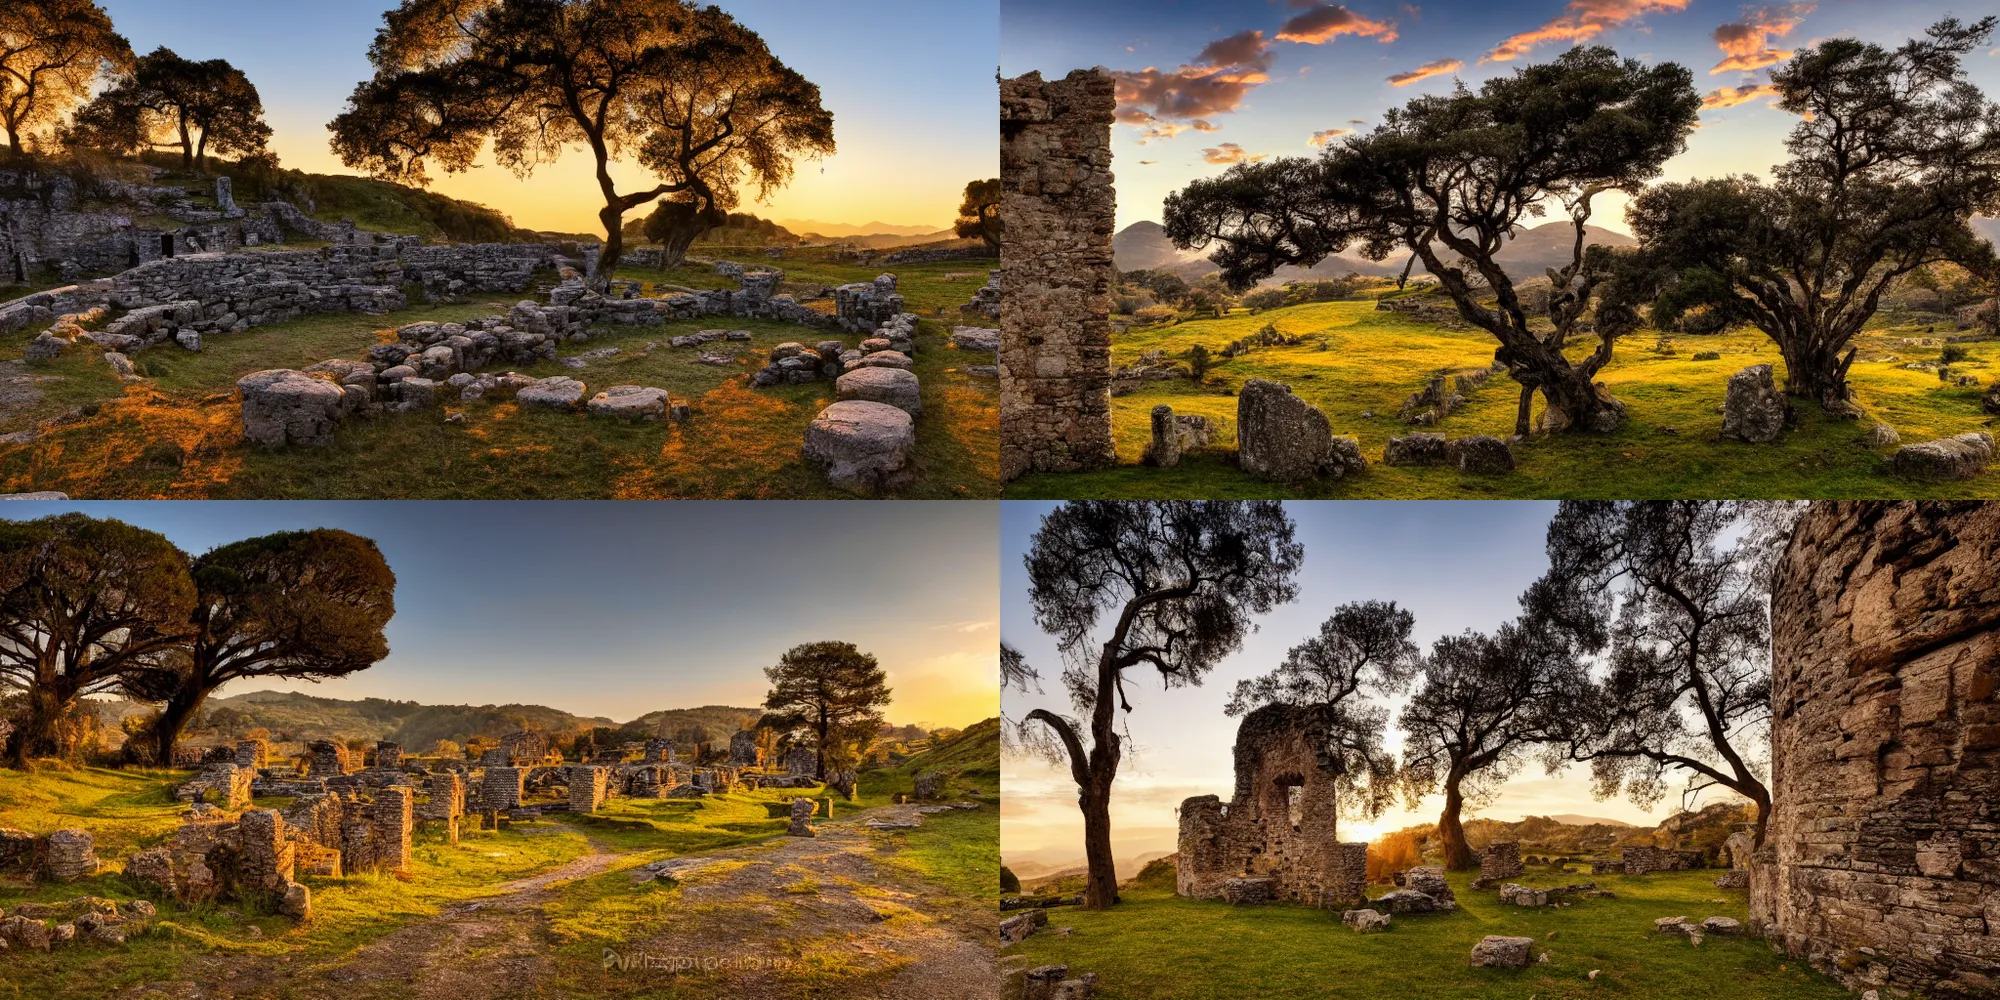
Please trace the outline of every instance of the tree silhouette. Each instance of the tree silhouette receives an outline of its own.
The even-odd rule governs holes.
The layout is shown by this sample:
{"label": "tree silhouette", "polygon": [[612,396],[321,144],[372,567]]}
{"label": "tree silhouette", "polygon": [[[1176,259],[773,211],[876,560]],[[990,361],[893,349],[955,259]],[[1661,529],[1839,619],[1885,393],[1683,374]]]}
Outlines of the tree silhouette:
{"label": "tree silhouette", "polygon": [[1599,798],[1624,793],[1647,807],[1665,796],[1669,774],[1685,774],[1684,798],[1718,785],[1751,800],[1757,807],[1757,839],[1761,843],[1772,800],[1766,784],[1771,681],[1769,658],[1769,526],[1755,505],[1724,501],[1627,502],[1565,501],[1548,529],[1549,570],[1522,598],[1525,612],[1588,655],[1603,655],[1609,670],[1568,700],[1557,736],[1568,759],[1590,762]]}
{"label": "tree silhouette", "polygon": [[1003,227],[999,213],[1001,197],[1001,181],[997,178],[985,180],[975,180],[966,185],[954,229],[956,235],[962,238],[979,237],[990,248],[997,250],[1000,244]]}
{"label": "tree silhouette", "polygon": [[132,69],[77,113],[64,138],[71,143],[124,151],[163,147],[180,149],[184,167],[205,167],[208,151],[239,156],[263,154],[272,132],[263,119],[262,99],[248,78],[225,60],[189,61],[163,46],[137,60]]}
{"label": "tree silhouette", "polygon": [[[1615,270],[1615,255],[1587,243],[1585,228],[1596,196],[1610,190],[1635,191],[1684,148],[1701,104],[1688,69],[1670,62],[1648,67],[1601,47],[1581,47],[1554,60],[1447,95],[1420,97],[1388,112],[1378,129],[1328,146],[1318,159],[1286,158],[1235,166],[1218,178],[1196,181],[1165,201],[1165,231],[1183,249],[1222,245],[1211,257],[1231,287],[1241,290],[1287,265],[1310,266],[1353,245],[1374,261],[1406,246],[1439,282],[1465,320],[1500,341],[1495,356],[1523,388],[1516,433],[1529,433],[1532,395],[1540,390],[1546,402],[1541,429],[1613,431],[1624,409],[1593,383],[1634,318],[1620,309],[1597,319],[1597,350],[1577,362],[1565,355],[1566,341]],[[1550,333],[1539,333],[1497,257],[1522,223],[1547,211],[1553,202],[1576,230],[1569,264],[1551,274]]]}
{"label": "tree silhouette", "polygon": [[125,70],[134,62],[129,43],[114,30],[109,14],[91,0],[9,0],[0,6],[0,121],[13,154],[24,152],[24,139],[34,131],[54,124],[63,113],[85,99],[99,75]]}
{"label": "tree silhouette", "polygon": [[170,762],[178,738],[210,694],[232,681],[250,678],[322,679],[343,677],[374,665],[390,652],[383,631],[394,611],[395,576],[373,541],[337,529],[281,532],[221,546],[195,559],[192,568],[196,597],[185,658],[161,668],[138,671],[127,685],[128,692],[163,704],[153,728],[157,762]]}
{"label": "tree silhouette", "polygon": [[2000,274],[2000,259],[1968,224],[1973,215],[2000,212],[2000,109],[1967,80],[1962,58],[1986,45],[2000,19],[1989,17],[1968,25],[1948,18],[1893,51],[1871,42],[1839,37],[1805,49],[1772,75],[1779,107],[1803,117],[1786,142],[1791,156],[1768,185],[1746,176],[1661,185],[1640,195],[1628,209],[1628,219],[1660,286],[1654,322],[1670,324],[1693,310],[1711,310],[1718,321],[1753,323],[1778,345],[1785,363],[1787,393],[1815,400],[1832,415],[1856,415],[1846,377],[1856,354],[1851,342],[1877,310],[1881,297],[1897,279],[1932,263],[1951,261],[1990,277]]}
{"label": "tree silhouette", "polygon": [[[1173,502],[1071,502],[1050,513],[1032,537],[1025,559],[1030,581],[1029,598],[1038,627],[1056,638],[1067,663],[1062,678],[1077,712],[1088,717],[1088,724],[1037,707],[1017,725],[1017,737],[1058,763],[1067,763],[1078,787],[1088,869],[1084,906],[1101,910],[1118,901],[1108,806],[1124,745],[1116,725],[1116,710],[1131,710],[1124,693],[1127,669],[1151,665],[1166,685],[1195,684],[1224,657],[1239,649],[1256,615],[1294,599],[1303,549],[1294,538],[1295,525],[1276,501],[1177,501]],[[1099,642],[1098,624],[1107,613],[1113,616],[1109,631]],[[1016,677],[1019,684],[1034,679],[1031,671]]]}
{"label": "tree silhouette", "polygon": [[1447,867],[1460,870],[1477,864],[1460,821],[1465,806],[1485,804],[1522,765],[1531,747],[1563,732],[1561,715],[1585,683],[1581,660],[1556,636],[1533,624],[1507,623],[1491,636],[1472,632],[1438,638],[1421,666],[1422,684],[1397,720],[1405,736],[1402,775],[1412,801],[1439,790],[1445,798],[1438,825]]}
{"label": "tree silhouette", "polygon": [[196,596],[186,555],[160,534],[117,521],[70,513],[24,522],[0,521],[0,678],[26,693],[10,750],[17,767],[33,757],[64,754],[58,735],[59,723],[85,695],[114,691],[129,677],[157,664],[185,641]]}
{"label": "tree silhouette", "polygon": [[[723,220],[744,187],[762,196],[790,181],[794,159],[833,153],[832,115],[820,107],[818,88],[776,60],[760,37],[718,9],[675,0],[405,0],[385,18],[368,55],[376,74],[356,88],[345,111],[331,123],[333,149],[345,164],[381,178],[426,185],[431,164],[451,174],[469,169],[489,139],[497,162],[523,178],[573,144],[586,146],[595,162],[606,240],[598,271],[602,279],[614,275],[623,247],[623,215],[666,196],[675,207],[671,237],[663,241],[668,267],[677,264],[691,240]],[[652,188],[620,193],[609,164],[629,155],[660,179]]]}

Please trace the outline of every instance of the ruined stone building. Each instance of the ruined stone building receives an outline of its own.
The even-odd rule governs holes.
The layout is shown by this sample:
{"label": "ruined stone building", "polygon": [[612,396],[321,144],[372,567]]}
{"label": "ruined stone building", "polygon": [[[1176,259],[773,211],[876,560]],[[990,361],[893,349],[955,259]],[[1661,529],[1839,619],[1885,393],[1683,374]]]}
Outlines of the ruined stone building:
{"label": "ruined stone building", "polygon": [[1312,710],[1277,703],[1250,712],[1239,727],[1234,754],[1236,783],[1232,798],[1226,804],[1213,794],[1185,799],[1180,811],[1177,893],[1194,898],[1273,898],[1341,908],[1365,899],[1367,844],[1339,842],[1337,831],[1336,763],[1326,752],[1331,736]]}
{"label": "ruined stone building", "polygon": [[999,370],[1001,379],[1002,478],[1009,481],[1029,472],[1100,468],[1115,463],[1110,416],[1110,293],[1115,274],[1112,245],[1116,206],[1111,167],[1110,133],[1115,105],[1113,78],[1103,70],[1079,70],[1058,81],[1044,81],[1037,72],[1001,82],[1002,214],[1007,223],[1002,239]]}
{"label": "ruined stone building", "polygon": [[1772,771],[1773,807],[1764,848],[1752,858],[1751,923],[1788,951],[1857,989],[1927,990],[1933,995],[2000,996],[2000,644],[2000,506],[1972,502],[1818,503],[1802,518],[1775,575],[1774,588]]}

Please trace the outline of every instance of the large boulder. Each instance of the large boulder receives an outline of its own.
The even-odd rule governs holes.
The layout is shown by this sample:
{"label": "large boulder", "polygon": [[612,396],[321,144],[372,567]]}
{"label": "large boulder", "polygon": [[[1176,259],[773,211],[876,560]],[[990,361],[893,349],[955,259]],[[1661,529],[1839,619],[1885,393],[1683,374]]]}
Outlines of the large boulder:
{"label": "large boulder", "polygon": [[839,400],[860,400],[881,403],[897,407],[914,417],[921,415],[922,408],[919,381],[913,372],[895,367],[860,367],[839,376],[836,381],[836,395]]}
{"label": "large boulder", "polygon": [[1985,432],[1972,432],[1949,438],[1902,446],[1892,455],[1891,464],[1895,473],[1906,478],[1937,480],[1969,479],[1980,474],[1994,455],[1994,442],[1992,436]]}
{"label": "large boulder", "polygon": [[1482,474],[1493,474],[1511,471],[1516,467],[1509,445],[1499,438],[1486,435],[1474,435],[1451,440],[1445,444],[1445,463],[1463,473]]}
{"label": "large boulder", "polygon": [[1774,443],[1795,420],[1794,412],[1788,400],[1774,383],[1771,364],[1762,364],[1745,368],[1730,377],[1723,410],[1724,419],[1721,437],[1752,443]]}
{"label": "large boulder", "polygon": [[590,414],[628,421],[660,420],[666,418],[671,398],[666,390],[654,387],[626,385],[611,387],[596,394],[586,405]]}
{"label": "large boulder", "polygon": [[954,326],[951,341],[959,350],[983,353],[996,353],[999,348],[1000,335],[997,329],[960,326]]}
{"label": "large boulder", "polygon": [[584,397],[585,387],[583,383],[566,376],[555,376],[538,380],[517,390],[516,399],[521,405],[568,411],[575,409]]}
{"label": "large boulder", "polygon": [[1476,944],[1471,951],[1471,962],[1472,966],[1504,968],[1524,968],[1531,963],[1533,938],[1524,937],[1494,936],[1489,934]]}
{"label": "large boulder", "polygon": [[1329,420],[1322,411],[1294,395],[1287,384],[1254,378],[1247,380],[1238,395],[1238,425],[1239,465],[1245,472],[1275,482],[1298,482],[1322,476],[1338,477],[1360,470],[1358,447],[1351,450],[1335,443]]}
{"label": "large boulder", "polygon": [[255,372],[238,379],[237,385],[242,399],[242,416],[245,439],[254,444],[278,447],[289,445],[324,446],[331,445],[334,425],[344,414],[345,393],[339,385],[291,370],[280,369]]}
{"label": "large boulder", "polygon": [[[1211,443],[1213,427],[1205,415],[1195,414],[1176,415],[1168,404],[1158,404],[1151,411],[1151,439],[1145,449],[1143,460],[1146,464],[1161,467],[1175,467],[1185,452],[1206,447]],[[1344,442],[1350,439],[1335,439],[1336,442]]]}
{"label": "large boulder", "polygon": [[1419,866],[1411,869],[1405,873],[1403,884],[1407,889],[1425,894],[1438,901],[1442,909],[1455,909],[1455,893],[1445,878],[1443,868],[1434,866]]}
{"label": "large boulder", "polygon": [[888,404],[863,400],[842,400],[829,405],[808,425],[801,454],[807,464],[823,472],[831,486],[866,495],[904,485],[911,479],[910,454],[915,445],[914,423],[909,413]]}
{"label": "large boulder", "polygon": [[1372,909],[1345,910],[1342,914],[1343,924],[1360,932],[1385,931],[1389,929],[1392,923],[1391,916]]}
{"label": "large boulder", "polygon": [[1372,908],[1398,914],[1436,912],[1445,908],[1438,899],[1418,890],[1406,888],[1393,891],[1377,899],[1371,901]]}

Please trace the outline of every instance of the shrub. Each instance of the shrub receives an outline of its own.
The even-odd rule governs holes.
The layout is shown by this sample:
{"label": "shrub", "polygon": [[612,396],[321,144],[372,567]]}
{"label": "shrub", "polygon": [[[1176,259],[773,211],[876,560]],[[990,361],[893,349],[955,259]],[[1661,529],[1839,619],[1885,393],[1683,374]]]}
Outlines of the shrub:
{"label": "shrub", "polygon": [[1189,349],[1189,360],[1191,379],[1198,384],[1204,381],[1209,370],[1211,362],[1211,356],[1209,351],[1204,345],[1196,344]]}

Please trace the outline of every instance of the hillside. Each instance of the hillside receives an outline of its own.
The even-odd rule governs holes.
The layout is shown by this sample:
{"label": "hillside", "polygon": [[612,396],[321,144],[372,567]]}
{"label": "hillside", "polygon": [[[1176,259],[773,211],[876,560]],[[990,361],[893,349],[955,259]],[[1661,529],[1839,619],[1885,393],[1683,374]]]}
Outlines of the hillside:
{"label": "hillside", "polygon": [[[1118,270],[1168,270],[1191,282],[1218,269],[1201,256],[1190,256],[1177,251],[1158,222],[1140,221],[1118,232],[1113,238],[1114,262]],[[1574,232],[1568,223],[1555,222],[1520,231],[1497,257],[1506,273],[1517,282],[1543,276],[1547,268],[1568,263]],[[1400,274],[1409,255],[1400,253],[1380,262],[1371,261],[1351,252],[1327,258],[1312,268],[1283,267],[1260,284],[1276,286],[1292,281],[1334,279],[1353,273],[1374,277],[1392,277]],[[1594,226],[1585,227],[1591,243],[1619,247],[1635,245],[1632,237]]]}
{"label": "hillside", "polygon": [[373,698],[351,701],[319,697],[296,692],[259,691],[210,701],[204,710],[207,721],[232,734],[265,727],[279,740],[298,741],[323,738],[338,739],[390,740],[411,747],[426,747],[443,738],[462,743],[474,735],[496,736],[525,726],[553,731],[571,731],[590,727],[615,725],[611,719],[583,717],[538,705],[435,706]]}

